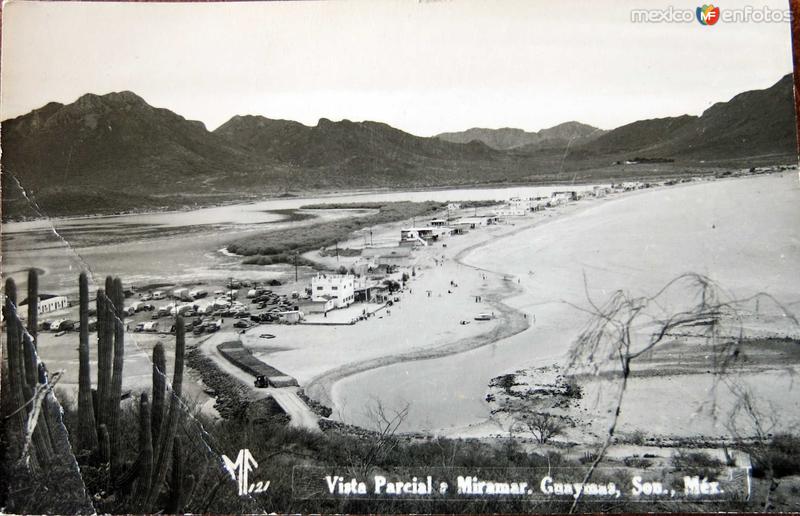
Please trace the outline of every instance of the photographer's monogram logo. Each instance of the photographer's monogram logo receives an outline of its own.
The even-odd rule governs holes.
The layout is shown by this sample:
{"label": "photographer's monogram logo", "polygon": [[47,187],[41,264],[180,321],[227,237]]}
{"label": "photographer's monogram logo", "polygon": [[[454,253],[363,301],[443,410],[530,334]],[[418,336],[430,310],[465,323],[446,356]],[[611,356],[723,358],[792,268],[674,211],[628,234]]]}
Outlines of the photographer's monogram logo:
{"label": "photographer's monogram logo", "polygon": [[225,467],[233,480],[237,481],[238,485],[238,495],[243,496],[249,494],[256,494],[266,492],[270,484],[270,481],[262,481],[250,483],[249,478],[251,472],[258,468],[258,463],[254,458],[249,449],[241,449],[238,453],[235,461],[231,461],[229,457],[222,455]]}

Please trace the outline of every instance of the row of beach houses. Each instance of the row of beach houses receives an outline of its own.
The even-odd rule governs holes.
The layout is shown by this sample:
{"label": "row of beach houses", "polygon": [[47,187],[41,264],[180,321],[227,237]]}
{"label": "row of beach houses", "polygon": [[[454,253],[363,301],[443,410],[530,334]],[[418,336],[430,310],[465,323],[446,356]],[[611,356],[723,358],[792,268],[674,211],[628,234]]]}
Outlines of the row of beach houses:
{"label": "row of beach houses", "polygon": [[[572,190],[554,191],[548,196],[539,196],[526,198],[516,197],[510,199],[491,213],[453,219],[433,219],[425,226],[418,226],[400,229],[400,246],[426,246],[448,235],[459,234],[471,229],[497,224],[510,217],[522,217],[539,211],[582,199],[586,197],[604,197],[609,194],[638,188],[638,185],[627,185],[595,186],[590,190]],[[449,214],[461,208],[458,203],[450,203],[447,208]]]}

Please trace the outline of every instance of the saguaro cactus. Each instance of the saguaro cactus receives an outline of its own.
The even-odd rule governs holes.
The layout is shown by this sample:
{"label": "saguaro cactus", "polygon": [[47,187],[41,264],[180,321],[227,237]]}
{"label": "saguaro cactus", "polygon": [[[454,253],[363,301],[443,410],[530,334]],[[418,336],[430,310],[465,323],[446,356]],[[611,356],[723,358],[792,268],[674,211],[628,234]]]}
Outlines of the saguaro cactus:
{"label": "saguaro cactus", "polygon": [[124,336],[125,332],[124,321],[124,297],[122,283],[118,277],[113,280],[112,300],[114,305],[114,319],[113,324],[114,328],[113,365],[109,412],[110,419],[109,424],[109,431],[112,471],[119,472],[119,420],[122,384],[124,352]]}
{"label": "saguaro cactus", "polygon": [[38,322],[38,274],[34,269],[30,269],[28,275],[28,317],[27,322],[28,330],[35,348],[37,344]]}
{"label": "saguaro cactus", "polygon": [[88,318],[89,295],[88,290],[88,279],[86,273],[82,272],[79,277],[79,322],[80,326],[79,347],[79,384],[78,407],[78,449],[93,451],[97,448],[98,442],[92,397],[90,364]]}
{"label": "saguaro cactus", "polygon": [[[10,399],[9,408],[10,412],[18,411],[10,419],[9,425],[13,436],[18,437],[10,439],[11,443],[22,443],[21,437],[24,433],[25,423],[25,410],[18,410],[24,403],[24,389],[25,377],[21,346],[20,327],[17,323],[17,292],[15,283],[12,278],[7,278],[5,285],[5,312],[7,335],[8,369],[9,377]],[[19,449],[13,449],[14,454],[21,453],[21,445]]]}
{"label": "saguaro cactus", "polygon": [[159,342],[154,346],[153,353],[152,392],[152,423],[151,425],[153,442],[157,442],[163,419],[166,385],[166,363],[163,343]]}
{"label": "saguaro cactus", "polygon": [[149,508],[154,504],[164,482],[172,453],[173,443],[176,433],[182,408],[182,402],[181,397],[184,366],[185,338],[185,329],[183,317],[178,316],[176,320],[176,342],[175,361],[169,412],[160,434],[157,450],[157,460],[153,476],[153,483],[146,501]]}
{"label": "saguaro cactus", "polygon": [[107,308],[108,298],[104,289],[98,289],[96,294],[98,346],[97,383],[96,393],[97,403],[96,420],[99,434],[100,426],[106,424],[108,420],[106,411],[107,405],[106,401],[108,394],[107,392],[110,387],[110,379],[111,369],[110,362],[111,358],[109,346],[107,340],[106,326],[108,325],[108,313]]}
{"label": "saguaro cactus", "polygon": [[138,509],[146,513],[146,498],[152,481],[153,463],[153,452],[151,428],[151,414],[147,394],[143,391],[140,397],[139,454],[139,467],[137,484],[134,499],[139,506]]}
{"label": "saguaro cactus", "polygon": [[171,500],[167,510],[176,514],[181,513],[184,501],[183,468],[183,449],[180,438],[177,435],[174,440],[172,466],[172,477],[170,483],[172,487]]}
{"label": "saguaro cactus", "polygon": [[108,430],[106,424],[101,424],[98,431],[99,449],[101,462],[106,463],[110,462],[110,444]]}

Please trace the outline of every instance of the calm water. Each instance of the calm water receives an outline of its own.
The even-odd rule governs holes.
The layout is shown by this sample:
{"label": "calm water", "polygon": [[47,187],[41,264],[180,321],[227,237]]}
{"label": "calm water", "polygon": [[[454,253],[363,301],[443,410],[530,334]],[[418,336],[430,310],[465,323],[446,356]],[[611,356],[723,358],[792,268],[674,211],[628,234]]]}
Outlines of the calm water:
{"label": "calm water", "polygon": [[[231,277],[255,279],[269,279],[287,273],[285,266],[243,266],[239,259],[219,252],[228,242],[254,232],[313,223],[319,220],[281,222],[283,216],[272,212],[276,210],[296,209],[307,204],[389,201],[468,200],[505,200],[517,196],[547,195],[563,187],[523,187],[488,189],[458,189],[402,192],[348,193],[316,197],[275,199],[259,202],[175,212],[93,217],[62,218],[2,224],[3,277],[13,276],[21,289],[25,288],[26,269],[36,267],[43,271],[40,280],[41,290],[62,293],[75,293],[79,271],[89,269],[97,279],[109,274],[119,275],[131,283],[169,282],[198,279],[217,279]],[[351,216],[360,212],[332,210],[321,216],[327,220]],[[591,189],[585,185],[573,189]]]}
{"label": "calm water", "polygon": [[[592,299],[603,301],[618,288],[640,295],[651,295],[684,272],[699,272],[717,281],[729,295],[739,299],[767,291],[796,314],[800,312],[800,187],[796,173],[708,183],[632,194],[599,203],[572,216],[567,216],[477,249],[464,258],[468,264],[520,278],[526,293],[507,300],[510,305],[527,313],[529,320],[536,321],[527,331],[478,349],[445,358],[396,364],[345,378],[333,386],[332,399],[347,423],[371,427],[373,421],[363,408],[378,398],[389,413],[409,405],[409,414],[402,429],[422,431],[457,428],[487,419],[490,415],[484,398],[490,378],[525,367],[547,365],[561,360],[588,317],[572,306],[587,306],[584,273]],[[706,391],[701,389],[694,400],[684,396],[686,404],[705,401]],[[647,428],[648,411],[642,411],[635,423]],[[768,303],[762,303],[761,310],[769,310]],[[674,302],[687,302],[685,297]]]}

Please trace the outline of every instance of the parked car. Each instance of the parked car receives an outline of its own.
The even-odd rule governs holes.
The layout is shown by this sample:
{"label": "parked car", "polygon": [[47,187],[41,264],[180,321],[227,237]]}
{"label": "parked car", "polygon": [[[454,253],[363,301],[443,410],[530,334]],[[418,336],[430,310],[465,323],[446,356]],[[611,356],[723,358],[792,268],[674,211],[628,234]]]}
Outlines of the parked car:
{"label": "parked car", "polygon": [[166,299],[166,294],[162,291],[154,291],[152,295],[152,299],[155,300],[161,300]]}
{"label": "parked car", "polygon": [[245,319],[241,319],[236,321],[233,325],[233,327],[238,328],[249,328],[253,325]]}
{"label": "parked car", "polygon": [[75,330],[76,326],[75,322],[67,319],[57,320],[52,322],[49,329],[52,331],[58,331],[56,332],[65,331],[70,331]]}
{"label": "parked car", "polygon": [[491,314],[487,313],[481,313],[474,317],[474,320],[479,321],[487,321],[492,319],[493,318]]}
{"label": "parked car", "polygon": [[193,299],[199,299],[204,298],[208,296],[208,292],[205,290],[200,289],[196,289],[189,292],[189,296]]}
{"label": "parked car", "polygon": [[143,294],[140,299],[142,301],[149,301],[153,299],[153,294],[148,292],[148,293]]}
{"label": "parked car", "polygon": [[266,388],[270,386],[267,377],[263,375],[257,375],[254,381],[254,386],[258,388]]}

